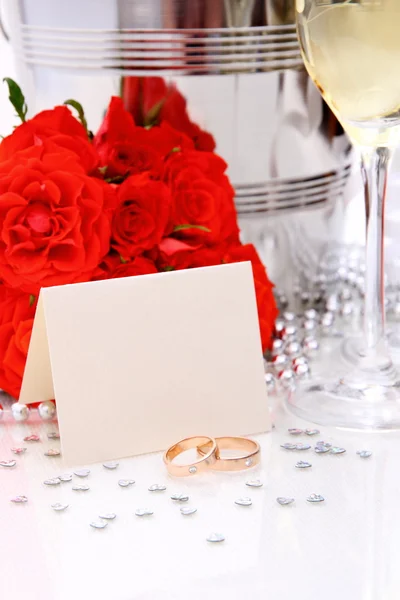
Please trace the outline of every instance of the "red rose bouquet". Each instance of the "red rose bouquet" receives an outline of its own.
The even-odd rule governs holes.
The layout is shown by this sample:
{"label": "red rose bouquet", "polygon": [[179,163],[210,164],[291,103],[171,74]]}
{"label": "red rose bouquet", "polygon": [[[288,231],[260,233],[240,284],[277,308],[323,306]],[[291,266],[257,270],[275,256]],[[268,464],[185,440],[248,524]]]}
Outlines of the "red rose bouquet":
{"label": "red rose bouquet", "polygon": [[[143,93],[143,82],[132,82],[129,99],[138,124],[119,97],[112,98],[100,130],[94,135],[88,130],[82,107],[73,100],[26,121],[26,106],[21,90],[13,81],[7,79],[11,100],[22,122],[0,145],[0,387],[17,398],[19,394],[39,291],[41,287],[191,268],[232,262],[252,261],[263,349],[268,349],[277,312],[270,281],[254,247],[250,245],[241,245],[234,203],[234,191],[225,173],[227,164],[213,150],[213,138],[189,120],[186,110],[175,89],[156,86],[158,96]],[[135,92],[135,84],[138,96],[146,101],[157,123],[141,123]],[[165,110],[166,118],[154,109],[154,103]],[[77,110],[79,120],[75,118],[67,105]],[[179,121],[179,105],[183,113]],[[163,100],[153,100],[161,95]]]}

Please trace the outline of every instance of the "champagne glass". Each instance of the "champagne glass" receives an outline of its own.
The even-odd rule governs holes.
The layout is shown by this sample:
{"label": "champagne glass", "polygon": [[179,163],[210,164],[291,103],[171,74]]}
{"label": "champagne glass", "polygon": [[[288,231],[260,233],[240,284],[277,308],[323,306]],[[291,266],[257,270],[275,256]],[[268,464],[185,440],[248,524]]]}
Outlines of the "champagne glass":
{"label": "champagne glass", "polygon": [[[385,333],[383,266],[384,212],[387,179],[393,151],[400,141],[400,0],[296,0],[296,16],[302,55],[309,75],[361,154],[366,216],[366,261],[363,340],[357,352],[356,363],[349,372],[344,369],[329,380],[325,378],[312,380],[289,393],[288,407],[299,416],[317,423],[351,428],[386,429],[400,428],[400,377],[391,359]],[[334,369],[339,359],[339,352],[326,358],[330,368]]]}

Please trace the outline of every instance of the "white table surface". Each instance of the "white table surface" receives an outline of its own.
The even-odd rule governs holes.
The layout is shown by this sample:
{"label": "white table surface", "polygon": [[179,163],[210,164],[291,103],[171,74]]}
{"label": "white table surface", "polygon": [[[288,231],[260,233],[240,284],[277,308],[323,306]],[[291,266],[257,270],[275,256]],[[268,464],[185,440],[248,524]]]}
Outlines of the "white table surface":
{"label": "white table surface", "polygon": [[[45,448],[58,447],[59,442],[47,440],[47,432],[55,430],[55,423],[45,423],[32,416],[28,423],[17,424],[7,415],[0,423],[0,460],[14,457],[10,450],[12,446],[28,445],[26,454],[17,457],[17,468],[0,469],[0,598],[6,600],[84,600],[184,600],[285,599],[364,600],[397,600],[400,596],[400,540],[399,497],[400,435],[355,433],[322,428],[319,438],[344,446],[348,451],[342,456],[316,455],[311,451],[296,454],[280,449],[280,443],[290,440],[286,428],[305,425],[284,412],[278,404],[274,413],[275,430],[258,438],[262,447],[262,464],[250,473],[216,474],[180,480],[168,478],[159,454],[121,460],[117,471],[108,471],[100,465],[90,466],[89,492],[72,492],[70,482],[53,488],[43,485],[44,479],[72,470],[64,466],[62,458],[44,457]],[[6,90],[0,90],[0,134],[11,131],[13,110],[8,104]],[[198,513],[184,518],[169,496],[175,492],[187,492]],[[9,47],[0,39],[0,77],[14,75]],[[103,530],[94,530],[88,525],[102,511],[116,512],[118,517]],[[222,532],[226,537],[225,543],[212,545],[204,539],[212,530]],[[144,506],[154,508],[154,517],[140,519],[134,515],[136,508]],[[305,498],[312,492],[323,494],[327,501],[320,505],[310,505]],[[247,508],[235,506],[234,499],[247,495],[253,499],[253,506]],[[146,490],[151,483],[166,483],[167,492],[156,494]],[[276,496],[294,496],[295,505],[284,507],[277,504]],[[265,485],[259,489],[246,488],[245,481],[250,478],[261,478]],[[49,505],[57,501],[70,503],[65,513],[55,513]],[[23,437],[33,431],[42,437],[41,443],[22,443]],[[128,489],[119,488],[117,480],[124,477],[136,479],[136,484]],[[312,461],[313,467],[308,470],[295,470],[294,463],[301,459]],[[26,505],[11,504],[10,498],[23,493],[30,499]],[[370,459],[362,460],[355,453],[364,447],[374,452]]]}
{"label": "white table surface", "polygon": [[[399,548],[400,522],[398,515],[399,486],[400,435],[357,433],[321,428],[320,438],[347,448],[345,455],[316,455],[313,450],[291,453],[280,448],[280,443],[291,440],[286,428],[305,424],[286,414],[279,405],[275,410],[276,430],[258,437],[262,448],[262,464],[246,472],[207,475],[183,479],[169,478],[158,454],[121,460],[117,471],[108,471],[101,464],[89,466],[91,474],[84,480],[74,476],[73,481],[52,488],[43,484],[45,479],[74,470],[64,465],[62,457],[50,458],[44,456],[45,449],[58,447],[60,442],[47,440],[47,432],[56,430],[55,423],[45,423],[32,414],[28,423],[14,423],[8,414],[0,424],[0,460],[12,458],[11,446],[28,446],[26,454],[15,457],[18,465],[12,469],[0,468],[0,599],[63,600],[92,598],[97,600],[194,599],[221,600],[250,598],[254,600],[296,598],[300,600],[316,597],[326,600],[398,600],[400,592]],[[197,514],[185,518],[169,495],[185,491],[190,497],[188,505],[198,508]],[[103,530],[92,529],[89,524],[103,511],[117,513],[117,518]],[[227,538],[222,544],[209,544],[205,537],[213,531],[222,532]],[[137,518],[134,513],[138,507],[151,507],[155,514],[149,518]],[[305,498],[314,491],[327,499],[320,505],[309,504]],[[254,501],[251,507],[237,507],[233,500],[248,495]],[[276,501],[277,496],[293,496],[296,502],[290,506],[279,506]],[[249,478],[260,478],[265,485],[257,490],[244,485]],[[50,506],[54,501],[71,504],[65,512],[55,513]],[[134,478],[136,484],[128,489],[117,486],[119,478]],[[36,443],[21,442],[28,433],[38,433],[43,441]],[[154,483],[165,483],[167,492],[148,492],[148,486]],[[312,469],[300,470],[293,466],[300,459],[312,461]],[[74,483],[88,482],[89,492],[74,492],[71,488]],[[20,494],[28,496],[28,504],[14,505],[9,499]],[[362,460],[355,451],[365,448],[373,450],[373,457]]]}

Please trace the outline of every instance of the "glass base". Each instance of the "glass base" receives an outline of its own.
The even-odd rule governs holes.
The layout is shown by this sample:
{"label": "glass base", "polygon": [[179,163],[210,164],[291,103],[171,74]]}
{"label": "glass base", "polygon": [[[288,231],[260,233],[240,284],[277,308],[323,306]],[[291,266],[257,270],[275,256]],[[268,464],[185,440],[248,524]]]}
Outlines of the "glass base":
{"label": "glass base", "polygon": [[354,429],[383,430],[400,429],[400,376],[391,362],[386,359],[382,359],[380,364],[372,366],[366,358],[352,371],[343,377],[338,377],[329,379],[321,376],[303,383],[289,393],[287,400],[288,409],[307,421],[323,425]]}
{"label": "glass base", "polygon": [[[357,365],[359,362],[363,354],[363,338],[360,334],[359,336],[352,336],[347,338],[342,342],[341,349],[341,354],[344,360],[351,365]],[[395,366],[400,367],[400,328],[396,326],[387,331],[386,337],[391,357]]]}

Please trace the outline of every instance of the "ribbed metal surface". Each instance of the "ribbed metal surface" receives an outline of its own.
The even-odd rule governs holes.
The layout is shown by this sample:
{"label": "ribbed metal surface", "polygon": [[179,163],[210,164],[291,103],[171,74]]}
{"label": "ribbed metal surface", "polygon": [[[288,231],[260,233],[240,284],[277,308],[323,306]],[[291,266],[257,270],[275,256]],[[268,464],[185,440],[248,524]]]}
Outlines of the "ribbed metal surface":
{"label": "ribbed metal surface", "polygon": [[309,208],[340,199],[343,194],[351,172],[350,164],[335,172],[322,174],[315,177],[284,180],[273,180],[252,185],[235,185],[236,197],[235,201],[237,209],[239,215],[246,215],[287,210],[291,211],[308,207]]}
{"label": "ribbed metal surface", "polygon": [[16,50],[28,65],[34,65],[79,70],[108,70],[125,75],[166,74],[172,73],[176,75],[263,72],[302,68],[302,62],[294,25],[256,27],[195,29],[136,29],[132,30],[102,29],[76,29],[50,28],[22,25],[20,38],[16,45]]}

